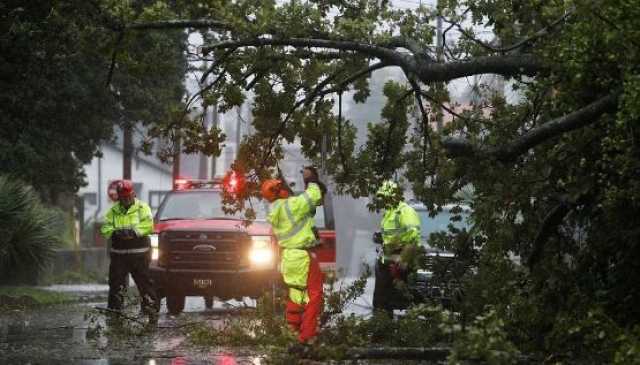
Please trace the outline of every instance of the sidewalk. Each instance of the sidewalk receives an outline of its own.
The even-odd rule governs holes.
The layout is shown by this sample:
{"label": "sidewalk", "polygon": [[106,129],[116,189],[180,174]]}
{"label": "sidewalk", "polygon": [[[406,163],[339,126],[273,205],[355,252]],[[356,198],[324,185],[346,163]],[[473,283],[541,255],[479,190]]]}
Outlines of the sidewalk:
{"label": "sidewalk", "polygon": [[76,298],[80,302],[105,301],[108,294],[109,286],[105,284],[57,284],[59,285],[42,286],[37,288],[52,292],[63,293]]}

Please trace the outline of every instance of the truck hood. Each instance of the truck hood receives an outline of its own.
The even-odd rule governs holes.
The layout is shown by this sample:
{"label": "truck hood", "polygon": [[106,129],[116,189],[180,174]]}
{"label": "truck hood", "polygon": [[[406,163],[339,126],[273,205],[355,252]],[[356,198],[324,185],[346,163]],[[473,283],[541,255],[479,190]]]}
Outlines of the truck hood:
{"label": "truck hood", "polygon": [[164,231],[179,231],[183,230],[190,231],[226,231],[245,232],[251,235],[271,235],[271,229],[269,223],[262,221],[254,221],[250,226],[244,226],[242,220],[218,219],[213,219],[209,220],[168,220],[155,223],[154,230],[157,234]]}

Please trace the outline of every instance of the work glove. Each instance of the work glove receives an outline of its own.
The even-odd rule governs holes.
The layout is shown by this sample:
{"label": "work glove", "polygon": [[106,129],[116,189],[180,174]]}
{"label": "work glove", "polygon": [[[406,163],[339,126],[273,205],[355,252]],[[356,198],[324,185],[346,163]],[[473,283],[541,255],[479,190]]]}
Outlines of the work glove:
{"label": "work glove", "polygon": [[131,229],[120,229],[113,232],[112,239],[117,240],[128,240],[133,239],[138,237],[138,236],[135,230]]}
{"label": "work glove", "polygon": [[125,234],[128,239],[133,239],[138,238],[138,236],[137,232],[133,229],[125,229]]}
{"label": "work glove", "polygon": [[[327,189],[325,184],[320,181],[313,181],[311,182],[317,184],[321,192],[321,200],[318,205],[323,205],[324,199],[327,192]],[[308,185],[306,183],[305,185],[305,190]]]}
{"label": "work glove", "polygon": [[111,239],[114,241],[123,239],[122,238],[122,231],[120,230],[116,230],[112,232]]}
{"label": "work glove", "polygon": [[401,264],[394,262],[393,262],[389,264],[389,271],[391,275],[394,280],[402,280],[402,275],[405,270],[401,265]]}

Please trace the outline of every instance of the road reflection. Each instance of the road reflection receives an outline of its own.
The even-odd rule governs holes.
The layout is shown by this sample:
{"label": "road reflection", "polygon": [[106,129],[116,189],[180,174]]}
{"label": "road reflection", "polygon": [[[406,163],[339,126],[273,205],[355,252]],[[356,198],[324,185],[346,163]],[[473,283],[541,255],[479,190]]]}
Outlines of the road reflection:
{"label": "road reflection", "polygon": [[226,353],[220,353],[205,355],[200,358],[196,357],[179,356],[168,359],[149,359],[146,365],[261,365],[263,362],[260,357],[242,356],[238,356],[234,354],[225,352]]}

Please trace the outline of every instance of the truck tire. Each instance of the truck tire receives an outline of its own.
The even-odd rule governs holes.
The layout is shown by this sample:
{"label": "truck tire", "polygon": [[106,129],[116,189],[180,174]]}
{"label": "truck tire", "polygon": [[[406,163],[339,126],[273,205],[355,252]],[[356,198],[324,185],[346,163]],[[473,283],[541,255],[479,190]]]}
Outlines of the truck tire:
{"label": "truck tire", "polygon": [[214,298],[212,297],[203,297],[205,305],[205,308],[210,310],[211,309],[213,308],[214,300]]}
{"label": "truck tire", "polygon": [[284,293],[285,287],[281,280],[277,279],[273,279],[263,290],[263,298],[269,299],[269,302],[264,304],[269,305],[273,314],[278,315],[284,314],[284,309],[282,297],[288,295]]}
{"label": "truck tire", "polygon": [[174,295],[168,294],[166,298],[166,302],[168,310],[170,314],[175,315],[179,314],[184,310],[185,302],[185,296],[183,295]]}

